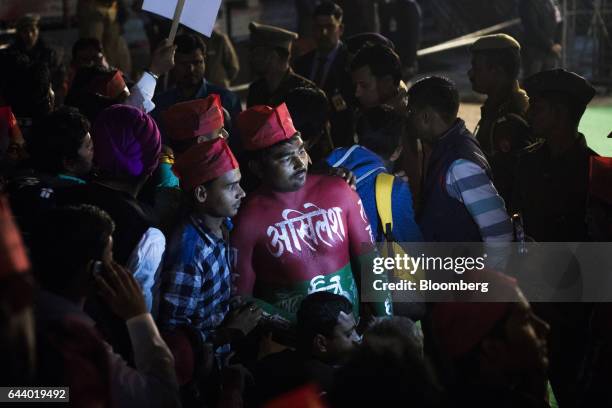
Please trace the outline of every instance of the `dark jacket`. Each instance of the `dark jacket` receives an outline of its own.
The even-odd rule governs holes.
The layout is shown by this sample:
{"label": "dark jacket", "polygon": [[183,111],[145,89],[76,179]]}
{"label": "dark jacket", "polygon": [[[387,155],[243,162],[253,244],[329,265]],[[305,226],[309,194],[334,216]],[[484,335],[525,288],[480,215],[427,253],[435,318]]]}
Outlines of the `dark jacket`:
{"label": "dark jacket", "polygon": [[59,90],[63,84],[66,71],[56,51],[52,48],[48,46],[44,39],[40,38],[37,42],[30,50],[26,50],[24,45],[19,39],[6,50],[7,55],[17,55],[19,54],[27,56],[32,63],[39,63],[47,66],[51,75],[51,82],[54,89]]}
{"label": "dark jacket", "polygon": [[[331,124],[331,135],[335,147],[350,146],[353,144],[353,139],[355,116],[355,109],[353,85],[350,74],[347,70],[348,60],[348,51],[345,45],[341,43],[324,79],[322,89],[326,94],[330,102],[331,110],[330,120]],[[315,64],[317,64],[318,54],[316,49],[296,59],[294,64],[295,72],[303,77],[313,80]]]}
{"label": "dark jacket", "polygon": [[571,148],[557,157],[553,157],[546,141],[533,146],[519,159],[513,192],[513,210],[522,213],[526,233],[537,241],[544,242],[581,242],[587,240],[586,210],[588,189],[589,158],[595,154],[587,145],[584,136],[580,134]]}
{"label": "dark jacket", "polygon": [[261,78],[252,83],[249,87],[247,99],[247,108],[258,105],[277,106],[284,102],[288,94],[294,89],[302,87],[309,88],[316,88],[316,86],[313,82],[302,76],[297,74],[290,68],[289,68],[277,89],[272,92],[269,91],[267,83],[265,79]]}
{"label": "dark jacket", "polygon": [[23,234],[27,237],[38,220],[40,214],[62,205],[66,195],[81,183],[75,178],[68,178],[55,175],[41,173],[30,170],[23,170],[10,179],[6,187],[12,208],[21,230]]}
{"label": "dark jacket", "polygon": [[464,159],[476,163],[490,175],[490,168],[476,140],[466,127],[463,120],[458,119],[455,124],[433,147],[424,181],[423,190],[424,203],[423,208],[418,220],[426,242],[481,242],[482,238],[478,227],[473,218],[463,203],[450,196],[446,190],[446,175],[451,164],[458,159]]}

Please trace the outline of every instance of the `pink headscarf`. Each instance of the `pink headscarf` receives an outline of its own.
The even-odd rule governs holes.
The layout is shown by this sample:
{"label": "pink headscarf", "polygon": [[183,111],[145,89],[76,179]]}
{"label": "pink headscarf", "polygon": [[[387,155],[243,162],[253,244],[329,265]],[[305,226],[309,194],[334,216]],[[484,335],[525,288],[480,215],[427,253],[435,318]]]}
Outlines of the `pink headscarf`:
{"label": "pink headscarf", "polygon": [[157,168],[161,149],[160,133],[156,124],[152,117],[137,108],[125,105],[113,105],[100,113],[92,129],[92,136],[94,147],[94,159],[99,168],[107,175],[118,178],[133,177],[138,177],[144,174],[150,174]]}

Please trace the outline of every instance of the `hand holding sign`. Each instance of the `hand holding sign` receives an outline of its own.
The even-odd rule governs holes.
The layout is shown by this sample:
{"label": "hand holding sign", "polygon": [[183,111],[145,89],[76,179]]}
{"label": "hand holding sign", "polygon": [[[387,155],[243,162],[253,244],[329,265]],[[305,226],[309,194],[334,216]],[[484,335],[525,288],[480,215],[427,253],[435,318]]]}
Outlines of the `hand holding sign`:
{"label": "hand holding sign", "polygon": [[222,0],[144,0],[142,9],[173,20],[171,31],[169,37],[170,43],[174,42],[174,38],[178,29],[179,22],[188,27],[208,37],[211,35]]}

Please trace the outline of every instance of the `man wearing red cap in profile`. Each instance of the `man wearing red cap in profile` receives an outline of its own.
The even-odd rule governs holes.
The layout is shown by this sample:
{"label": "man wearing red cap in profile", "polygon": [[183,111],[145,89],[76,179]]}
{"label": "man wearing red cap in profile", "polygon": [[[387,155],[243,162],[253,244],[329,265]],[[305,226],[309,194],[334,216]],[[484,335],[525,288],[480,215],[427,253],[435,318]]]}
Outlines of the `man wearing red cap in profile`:
{"label": "man wearing red cap in profile", "polygon": [[491,270],[465,272],[464,278],[473,282],[487,282],[489,288],[486,293],[479,292],[467,294],[457,302],[438,303],[432,308],[431,323],[434,352],[445,365],[439,367],[439,372],[446,380],[446,386],[450,396],[460,406],[480,407],[491,406],[514,407],[547,407],[547,374],[548,362],[547,341],[549,325],[535,315],[514,279]]}
{"label": "man wearing red cap in profile", "polygon": [[[232,236],[232,245],[237,251],[237,290],[239,295],[254,296],[267,312],[293,320],[302,299],[310,293],[326,290],[345,296],[352,302],[358,315],[359,296],[355,277],[360,271],[355,268],[373,248],[370,226],[359,198],[341,178],[321,175],[307,175],[309,159],[302,140],[294,127],[286,105],[282,104],[276,108],[261,105],[248,109],[239,116],[238,125],[244,148],[251,154],[250,169],[262,180],[262,185],[248,197],[235,220],[236,229]],[[392,314],[391,303],[387,301],[373,304],[373,314],[381,316]]]}
{"label": "man wearing red cap in profile", "polygon": [[255,305],[245,305],[230,313],[230,270],[228,245],[229,217],[235,216],[245,194],[240,185],[241,174],[236,159],[222,137],[193,146],[180,156],[174,167],[190,207],[189,214],[173,235],[168,249],[162,287],[162,295],[159,314],[159,321],[162,328],[171,330],[184,325],[190,326],[200,331],[203,340],[212,344],[219,354],[229,352],[229,343],[235,338],[249,333],[256,325],[262,313]]}

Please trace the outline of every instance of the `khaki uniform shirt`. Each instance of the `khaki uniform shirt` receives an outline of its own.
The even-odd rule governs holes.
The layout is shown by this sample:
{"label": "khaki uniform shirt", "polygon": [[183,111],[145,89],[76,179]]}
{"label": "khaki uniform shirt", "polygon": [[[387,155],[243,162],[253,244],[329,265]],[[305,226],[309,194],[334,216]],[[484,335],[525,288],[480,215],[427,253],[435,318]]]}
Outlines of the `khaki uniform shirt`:
{"label": "khaki uniform shirt", "polygon": [[500,98],[501,102],[492,102],[490,97],[481,108],[481,118],[474,133],[491,166],[494,184],[509,209],[511,205],[513,182],[518,153],[533,143],[528,125],[525,119],[529,100],[524,90],[520,89],[518,82],[515,82],[513,89],[505,98]]}
{"label": "khaki uniform shirt", "polygon": [[275,107],[284,102],[288,94],[294,89],[302,87],[309,88],[316,88],[316,85],[311,81],[293,72],[292,68],[289,68],[276,90],[269,92],[266,80],[262,78],[257,80],[250,85],[247,100],[247,107],[251,107],[257,105],[266,105]]}

